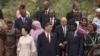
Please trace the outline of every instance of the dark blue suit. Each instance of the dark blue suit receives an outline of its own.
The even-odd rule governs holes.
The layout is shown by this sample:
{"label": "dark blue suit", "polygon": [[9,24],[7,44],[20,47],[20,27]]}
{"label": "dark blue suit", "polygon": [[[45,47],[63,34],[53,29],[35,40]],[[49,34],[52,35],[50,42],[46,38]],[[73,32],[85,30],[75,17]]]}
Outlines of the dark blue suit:
{"label": "dark blue suit", "polygon": [[16,28],[21,31],[22,26],[25,25],[29,27],[29,29],[31,29],[32,21],[30,18],[25,18],[25,23],[23,23],[22,18],[19,18],[15,20],[15,26],[14,24],[15,28]]}
{"label": "dark blue suit", "polygon": [[38,52],[38,56],[56,56],[58,52],[58,46],[56,36],[55,34],[51,33],[51,40],[50,44],[46,38],[46,36],[44,32],[38,36],[38,49],[37,47]]}
{"label": "dark blue suit", "polygon": [[49,18],[49,15],[47,14],[45,14],[45,10],[41,10],[43,11],[40,11],[39,18],[39,20],[43,28],[43,22],[44,24],[45,20]]}
{"label": "dark blue suit", "polygon": [[78,31],[75,37],[73,37],[73,32],[69,32],[68,35],[68,37],[67,42],[68,40],[67,46],[67,50],[66,50],[68,54],[68,56],[82,56],[83,48],[83,42],[84,36],[80,33]]}

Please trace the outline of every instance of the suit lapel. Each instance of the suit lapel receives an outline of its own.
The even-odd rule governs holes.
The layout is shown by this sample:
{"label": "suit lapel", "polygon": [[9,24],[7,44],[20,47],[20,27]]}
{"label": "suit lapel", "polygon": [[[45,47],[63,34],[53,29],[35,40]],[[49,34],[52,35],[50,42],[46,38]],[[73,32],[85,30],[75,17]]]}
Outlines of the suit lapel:
{"label": "suit lapel", "polygon": [[[62,26],[61,27],[61,31],[63,35],[64,38],[64,34]],[[67,25],[66,28],[66,37],[68,33]]]}
{"label": "suit lapel", "polygon": [[47,40],[45,32],[43,33],[43,37],[46,42],[48,42],[48,40]]}
{"label": "suit lapel", "polygon": [[26,17],[24,23],[22,19],[23,18],[20,18],[22,23],[25,24],[27,23],[27,19]]}
{"label": "suit lapel", "polygon": [[45,40],[48,44],[52,43],[52,38],[53,36],[51,32],[50,36],[50,43],[48,42],[45,32],[44,33],[44,38]]}
{"label": "suit lapel", "polygon": [[[57,21],[55,16],[54,18],[54,25],[55,25]],[[49,23],[51,20],[51,18],[49,18]]]}
{"label": "suit lapel", "polygon": [[19,21],[20,23],[21,24],[23,25],[23,21],[21,17]]}
{"label": "suit lapel", "polygon": [[[78,33],[77,31],[75,37],[74,35],[74,40],[78,38]],[[75,33],[74,32],[74,34],[75,34]]]}
{"label": "suit lapel", "polygon": [[55,17],[54,21],[54,25],[57,25],[57,19]]}
{"label": "suit lapel", "polygon": [[50,39],[51,37],[50,44],[53,42],[53,34],[51,32],[50,37],[51,35]]}
{"label": "suit lapel", "polygon": [[64,34],[62,26],[61,27],[61,31],[63,35],[64,38]]}
{"label": "suit lapel", "polygon": [[66,37],[68,33],[68,29],[66,25]]}

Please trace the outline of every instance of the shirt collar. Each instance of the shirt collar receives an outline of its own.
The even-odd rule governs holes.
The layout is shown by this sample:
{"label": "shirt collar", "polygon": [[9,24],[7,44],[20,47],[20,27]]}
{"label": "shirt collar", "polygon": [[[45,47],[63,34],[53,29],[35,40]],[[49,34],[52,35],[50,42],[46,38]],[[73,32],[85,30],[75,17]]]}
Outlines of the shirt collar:
{"label": "shirt collar", "polygon": [[50,19],[54,20],[54,17],[51,18],[50,16]]}
{"label": "shirt collar", "polygon": [[46,10],[45,11],[49,12],[49,8]]}
{"label": "shirt collar", "polygon": [[49,33],[48,33],[45,31],[46,36],[47,34],[51,34]]}
{"label": "shirt collar", "polygon": [[49,12],[49,8],[48,7],[47,12]]}
{"label": "shirt collar", "polygon": [[28,37],[30,35],[28,34],[25,36],[23,37]]}
{"label": "shirt collar", "polygon": [[49,34],[49,38],[50,37],[50,33],[48,33],[45,31],[45,35],[47,38],[47,34]]}
{"label": "shirt collar", "polygon": [[21,17],[22,20],[26,18],[25,17]]}
{"label": "shirt collar", "polygon": [[62,24],[62,28],[64,28],[68,26],[63,26]]}
{"label": "shirt collar", "polygon": [[80,11],[75,11],[73,8],[73,12],[78,12]]}

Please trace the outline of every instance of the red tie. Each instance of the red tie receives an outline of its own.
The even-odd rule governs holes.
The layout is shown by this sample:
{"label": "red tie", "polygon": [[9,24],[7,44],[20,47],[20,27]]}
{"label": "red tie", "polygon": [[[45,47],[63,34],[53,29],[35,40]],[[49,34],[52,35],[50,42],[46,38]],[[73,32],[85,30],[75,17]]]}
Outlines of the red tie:
{"label": "red tie", "polygon": [[49,44],[50,43],[49,34],[47,34],[47,38]]}

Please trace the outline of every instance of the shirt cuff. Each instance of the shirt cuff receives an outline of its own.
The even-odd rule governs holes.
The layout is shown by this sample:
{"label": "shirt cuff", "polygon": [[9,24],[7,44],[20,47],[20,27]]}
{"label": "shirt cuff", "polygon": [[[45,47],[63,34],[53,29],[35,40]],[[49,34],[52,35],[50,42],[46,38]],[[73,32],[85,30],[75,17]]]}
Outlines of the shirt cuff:
{"label": "shirt cuff", "polygon": [[64,44],[60,43],[59,46],[62,46]]}

